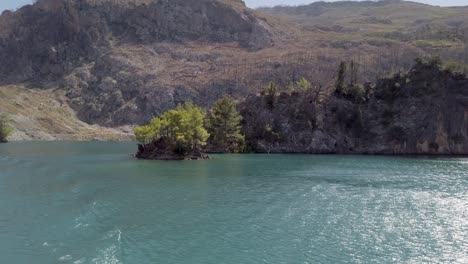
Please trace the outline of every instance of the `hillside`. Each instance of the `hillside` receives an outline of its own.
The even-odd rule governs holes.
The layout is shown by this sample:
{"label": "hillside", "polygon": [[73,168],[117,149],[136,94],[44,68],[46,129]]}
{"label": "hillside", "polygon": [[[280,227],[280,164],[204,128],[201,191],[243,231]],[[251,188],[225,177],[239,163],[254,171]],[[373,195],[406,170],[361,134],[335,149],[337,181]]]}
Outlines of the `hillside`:
{"label": "hillside", "polygon": [[[270,14],[301,25],[305,30],[313,32],[322,31],[347,35],[349,39],[358,40],[367,37],[373,37],[396,42],[414,47],[426,52],[442,56],[448,60],[458,60],[466,55],[465,48],[468,41],[468,7],[437,7],[418,3],[395,0],[376,2],[371,1],[355,2],[317,2],[306,6],[263,8],[259,11]],[[464,58],[468,63],[468,57]]]}
{"label": "hillside", "polygon": [[222,91],[210,94],[237,77],[237,73],[227,72],[224,66],[233,58],[242,59],[273,46],[276,32],[271,25],[246,8],[242,2],[234,0],[228,1],[209,0],[195,1],[142,1],[40,0],[15,12],[4,12],[0,18],[0,85],[27,83],[35,87],[59,87],[64,90],[79,118],[87,122],[110,126],[140,123],[186,99],[212,102]]}
{"label": "hillside", "polygon": [[116,128],[105,128],[94,125],[90,125],[78,119],[75,112],[71,109],[67,103],[68,98],[65,96],[63,91],[55,89],[34,89],[30,87],[8,85],[0,87],[0,111],[10,113],[13,120],[12,124],[15,128],[15,132],[10,140],[39,140],[43,141],[60,140],[70,141],[111,140],[132,140],[134,137],[131,128],[127,127]]}

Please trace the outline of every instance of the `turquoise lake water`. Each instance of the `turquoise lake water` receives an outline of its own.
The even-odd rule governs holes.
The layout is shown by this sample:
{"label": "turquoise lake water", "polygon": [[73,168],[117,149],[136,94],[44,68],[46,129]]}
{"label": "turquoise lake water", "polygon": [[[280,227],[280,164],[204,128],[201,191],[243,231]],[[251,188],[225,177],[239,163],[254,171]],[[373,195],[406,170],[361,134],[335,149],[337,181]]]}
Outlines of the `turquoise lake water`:
{"label": "turquoise lake water", "polygon": [[131,143],[20,143],[0,145],[0,263],[10,264],[65,263],[126,263],[130,264],[163,263],[186,264],[329,263],[468,263],[468,158],[419,158],[397,157],[293,155],[215,155],[212,160],[175,162],[139,161],[130,157],[136,146]]}

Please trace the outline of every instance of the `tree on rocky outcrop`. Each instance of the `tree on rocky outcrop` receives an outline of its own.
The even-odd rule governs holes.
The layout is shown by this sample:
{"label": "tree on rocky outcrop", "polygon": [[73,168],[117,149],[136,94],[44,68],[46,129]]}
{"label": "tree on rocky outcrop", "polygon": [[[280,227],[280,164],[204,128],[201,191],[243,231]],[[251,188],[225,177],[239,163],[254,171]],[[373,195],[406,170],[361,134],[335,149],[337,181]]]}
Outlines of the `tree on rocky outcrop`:
{"label": "tree on rocky outcrop", "polygon": [[242,118],[236,107],[236,103],[230,96],[224,96],[223,98],[219,99],[213,107],[207,118],[207,129],[210,135],[209,142],[214,151],[229,152],[241,152],[244,144],[244,137],[241,132],[242,127],[240,123]]}
{"label": "tree on rocky outcrop", "polygon": [[352,86],[356,85],[358,81],[358,67],[357,63],[353,60],[351,60],[349,68],[350,76],[350,81],[349,85]]}
{"label": "tree on rocky outcrop", "polygon": [[137,141],[143,144],[147,144],[152,142],[152,141],[156,140],[160,137],[161,125],[161,119],[156,117],[151,120],[150,124],[142,126],[137,127],[136,126],[134,130],[135,136]]}
{"label": "tree on rocky outcrop", "polygon": [[279,90],[278,85],[274,82],[269,82],[264,88],[261,93],[261,94],[265,99],[265,101],[267,105],[270,110],[274,109],[275,105],[276,105],[277,99],[279,95]]}
{"label": "tree on rocky outcrop", "polygon": [[[366,91],[366,87],[362,84],[358,83],[358,65],[353,59],[349,64],[349,72],[345,62],[341,62],[338,70],[337,77],[335,85],[336,91],[335,89],[335,94],[353,101],[357,103],[361,103],[365,101],[367,92]],[[349,74],[349,82],[347,85],[345,82],[347,75],[347,71]]]}
{"label": "tree on rocky outcrop", "polygon": [[10,124],[11,120],[9,116],[6,114],[0,114],[0,143],[5,143],[8,141],[8,137],[12,134],[14,130],[12,126]]}
{"label": "tree on rocky outcrop", "polygon": [[338,93],[342,92],[345,88],[345,82],[347,67],[345,62],[343,61],[342,61],[339,66],[338,72],[337,73],[337,77],[335,86],[336,90]]}
{"label": "tree on rocky outcrop", "polygon": [[164,148],[168,148],[173,150],[175,154],[183,156],[191,155],[193,152],[198,151],[206,144],[209,134],[203,125],[206,114],[204,110],[192,103],[186,103],[164,113],[159,117],[153,118],[150,124],[144,126],[136,127],[134,130],[137,140],[142,144],[150,144],[162,140],[165,144]]}

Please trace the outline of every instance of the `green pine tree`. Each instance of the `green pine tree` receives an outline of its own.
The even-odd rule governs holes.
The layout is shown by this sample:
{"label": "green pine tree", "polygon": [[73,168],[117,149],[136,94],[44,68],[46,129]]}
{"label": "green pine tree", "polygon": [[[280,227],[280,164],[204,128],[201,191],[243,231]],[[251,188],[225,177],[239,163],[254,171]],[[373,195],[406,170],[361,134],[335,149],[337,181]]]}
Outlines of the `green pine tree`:
{"label": "green pine tree", "polygon": [[358,76],[358,64],[353,60],[351,60],[350,65],[350,85],[351,87],[357,84]]}
{"label": "green pine tree", "polygon": [[339,67],[337,75],[336,85],[335,83],[336,92],[340,93],[344,92],[345,88],[345,82],[347,67],[345,62],[343,61],[342,61],[339,66]]}
{"label": "green pine tree", "polygon": [[242,150],[244,143],[244,137],[241,132],[241,123],[242,117],[237,110],[235,101],[230,96],[224,96],[216,102],[207,118],[207,129],[210,135],[209,142],[215,149],[219,149],[224,152],[239,152]]}

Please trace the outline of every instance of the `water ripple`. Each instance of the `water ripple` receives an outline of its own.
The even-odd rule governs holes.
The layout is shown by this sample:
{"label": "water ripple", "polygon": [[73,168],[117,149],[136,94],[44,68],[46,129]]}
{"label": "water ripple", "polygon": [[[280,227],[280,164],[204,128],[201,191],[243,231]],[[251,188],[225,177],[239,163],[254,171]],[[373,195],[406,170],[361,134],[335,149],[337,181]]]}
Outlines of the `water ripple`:
{"label": "water ripple", "polygon": [[127,159],[127,153],[133,152],[134,144],[67,143],[50,146],[32,142],[32,147],[9,145],[0,150],[0,263],[132,263],[205,264],[310,263],[468,263],[468,163],[466,159],[422,159],[387,157],[277,155],[225,155],[210,161],[173,163],[157,162],[144,162]]}

